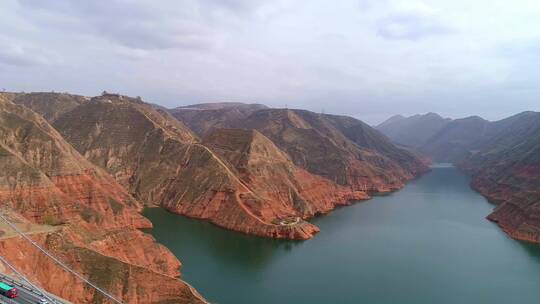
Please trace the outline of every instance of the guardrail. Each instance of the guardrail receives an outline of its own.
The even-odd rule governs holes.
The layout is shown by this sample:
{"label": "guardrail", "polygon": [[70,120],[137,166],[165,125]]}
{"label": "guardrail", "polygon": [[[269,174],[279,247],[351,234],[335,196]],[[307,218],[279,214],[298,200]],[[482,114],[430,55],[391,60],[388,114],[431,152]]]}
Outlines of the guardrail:
{"label": "guardrail", "polygon": [[[61,300],[56,296],[52,294],[49,293],[45,294],[39,290],[36,289],[26,284],[20,282],[20,281],[16,280],[9,276],[8,275],[0,274],[0,279],[10,283],[11,284],[24,289],[39,297],[44,297],[49,298],[53,300],[53,303],[61,304],[65,304],[70,303],[62,300]],[[10,299],[1,299],[0,302],[3,301],[7,303],[16,303],[16,302]]]}
{"label": "guardrail", "polygon": [[[123,304],[123,302],[119,300],[108,292],[94,284],[82,275],[70,268],[70,267],[43,248],[19,229],[4,216],[0,213],[0,218],[4,221],[16,232],[35,247],[44,254],[51,259],[65,270],[70,273],[96,290],[114,302],[119,304]],[[27,281],[28,283],[33,284],[31,282]]]}
{"label": "guardrail", "polygon": [[5,298],[3,298],[5,299],[0,299],[0,304],[19,304],[11,299]]}

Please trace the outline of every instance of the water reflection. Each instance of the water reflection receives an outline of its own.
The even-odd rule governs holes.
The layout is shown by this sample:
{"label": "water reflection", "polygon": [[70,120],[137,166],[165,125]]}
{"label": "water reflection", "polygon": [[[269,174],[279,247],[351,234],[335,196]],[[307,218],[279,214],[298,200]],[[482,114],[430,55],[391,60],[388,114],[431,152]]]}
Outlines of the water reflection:
{"label": "water reflection", "polygon": [[[540,244],[534,244],[526,242],[518,241],[518,242],[521,246],[528,254],[530,257],[539,263],[540,263]],[[511,240],[514,241],[516,240]]]}
{"label": "water reflection", "polygon": [[154,223],[154,229],[145,229],[145,232],[152,234],[162,243],[167,245],[170,249],[178,255],[184,264],[186,263],[182,256],[182,252],[191,252],[195,249],[202,255],[212,255],[212,259],[225,263],[234,267],[250,269],[263,269],[270,261],[275,253],[280,250],[287,252],[302,245],[305,241],[292,241],[269,239],[237,233],[220,228],[210,223],[194,219],[187,218],[172,214],[161,208],[148,208],[142,214],[152,219],[159,218],[159,224]]}
{"label": "water reflection", "polygon": [[209,223],[177,216],[160,209],[147,209],[144,214],[156,225],[151,233],[183,262],[183,277],[212,302],[236,304],[313,303],[378,303],[382,304],[405,303],[433,303],[444,304],[467,303],[504,303],[537,304],[540,294],[540,246],[518,242],[509,238],[494,224],[484,218],[494,207],[481,196],[469,188],[469,179],[455,168],[443,166],[412,182],[400,191],[342,208],[312,220],[322,230],[314,239],[303,242],[281,241],[248,236],[221,229]]}

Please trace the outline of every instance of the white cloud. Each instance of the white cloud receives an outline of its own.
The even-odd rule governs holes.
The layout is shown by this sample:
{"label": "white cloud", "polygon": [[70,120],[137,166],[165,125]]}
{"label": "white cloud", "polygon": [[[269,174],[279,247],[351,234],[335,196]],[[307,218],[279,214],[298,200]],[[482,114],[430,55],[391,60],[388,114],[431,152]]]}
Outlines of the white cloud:
{"label": "white cloud", "polygon": [[[145,1],[139,0],[51,1],[5,0],[0,3],[0,26],[4,40],[0,56],[3,71],[0,80],[8,89],[29,91],[40,89],[97,94],[104,89],[142,96],[151,101],[169,105],[220,100],[245,100],[279,106],[288,105],[336,113],[355,113],[363,117],[383,116],[401,112],[408,114],[416,112],[447,111],[444,115],[493,114],[485,105],[488,100],[493,102],[493,93],[534,84],[539,80],[539,74],[527,69],[536,59],[513,47],[502,53],[501,46],[524,45],[540,39],[540,5],[536,1],[396,0],[345,0],[329,2],[325,0],[298,1],[284,0],[265,1],[241,0],[175,0]],[[533,109],[532,96],[522,90],[520,94],[498,94],[499,111],[517,112],[526,108]],[[447,107],[448,103],[462,102],[464,107]],[[509,102],[519,97],[523,103]]]}
{"label": "white cloud", "polygon": [[378,23],[377,33],[381,36],[388,39],[393,39],[416,40],[434,36],[438,36],[450,34],[454,31],[453,30],[438,20],[434,18],[411,14],[396,14],[383,19]]}

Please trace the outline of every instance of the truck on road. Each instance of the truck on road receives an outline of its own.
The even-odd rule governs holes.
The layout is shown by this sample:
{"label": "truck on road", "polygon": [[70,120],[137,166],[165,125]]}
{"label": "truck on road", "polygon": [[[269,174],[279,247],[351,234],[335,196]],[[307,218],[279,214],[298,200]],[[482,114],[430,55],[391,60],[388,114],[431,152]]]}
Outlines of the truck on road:
{"label": "truck on road", "polygon": [[18,292],[17,288],[14,287],[2,282],[0,282],[0,294],[1,294],[9,298],[15,298],[18,296]]}

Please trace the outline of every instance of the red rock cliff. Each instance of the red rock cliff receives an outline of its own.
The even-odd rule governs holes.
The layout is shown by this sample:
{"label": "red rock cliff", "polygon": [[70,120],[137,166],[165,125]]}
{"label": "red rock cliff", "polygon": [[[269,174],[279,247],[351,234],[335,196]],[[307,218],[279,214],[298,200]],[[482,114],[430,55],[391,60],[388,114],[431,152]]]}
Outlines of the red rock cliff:
{"label": "red rock cliff", "polygon": [[491,124],[487,131],[491,135],[478,142],[468,158],[460,163],[460,166],[472,175],[472,186],[484,195],[497,206],[487,218],[497,223],[506,233],[518,240],[540,243],[540,113],[532,112],[525,112]]}
{"label": "red rock cliff", "polygon": [[[218,125],[240,123],[237,118],[244,117],[245,128],[255,129],[260,132],[229,130],[215,131],[202,142],[189,129],[166,113],[133,98],[115,95],[106,95],[91,99],[54,120],[53,126],[83,155],[93,163],[105,169],[137,199],[149,205],[160,205],[173,212],[210,221],[220,226],[237,231],[262,236],[281,238],[304,239],[312,237],[319,229],[303,220],[331,210],[338,204],[348,204],[351,200],[366,199],[368,191],[390,191],[402,187],[406,181],[427,170],[426,166],[413,155],[392,145],[381,134],[357,120],[341,116],[321,115],[305,111],[271,110],[256,106],[249,106],[241,111],[236,104],[223,110],[212,108],[212,117],[200,127],[207,131]],[[209,115],[196,115],[190,118],[190,124]]]}
{"label": "red rock cliff", "polygon": [[[159,302],[204,303],[203,299],[188,285],[177,278],[180,263],[168,250],[137,229],[151,226],[150,222],[138,213],[143,206],[112,178],[100,169],[91,164],[77,152],[42,118],[29,110],[0,98],[0,198],[4,211],[9,213],[14,221],[45,224],[56,228],[54,232],[44,232],[35,236],[36,240],[64,261],[103,288],[110,291],[117,297],[128,303],[154,303]],[[89,288],[69,274],[65,272],[23,240],[11,238],[0,240],[0,251],[19,269],[49,291],[76,303],[100,303],[105,300],[95,291]]]}

